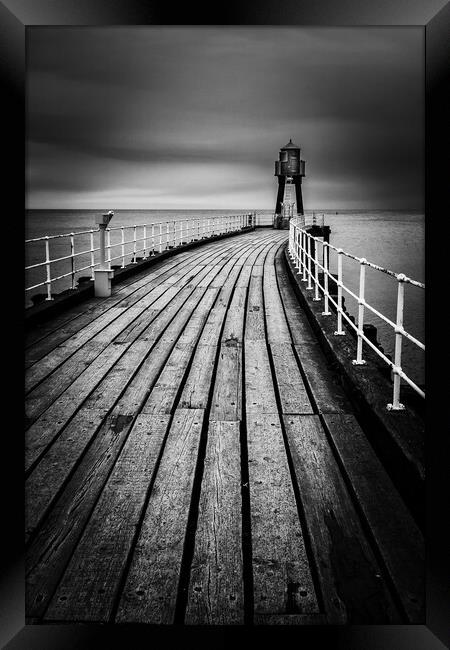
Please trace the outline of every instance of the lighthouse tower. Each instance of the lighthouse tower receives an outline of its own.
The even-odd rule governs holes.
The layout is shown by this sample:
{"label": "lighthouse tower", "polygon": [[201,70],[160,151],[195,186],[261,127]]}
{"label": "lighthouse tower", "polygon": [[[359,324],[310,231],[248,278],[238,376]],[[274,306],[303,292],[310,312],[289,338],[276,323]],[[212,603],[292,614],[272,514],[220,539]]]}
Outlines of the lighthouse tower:
{"label": "lighthouse tower", "polygon": [[278,189],[275,212],[274,225],[275,228],[288,228],[290,218],[295,215],[303,215],[303,204],[301,186],[302,177],[305,177],[305,161],[300,158],[301,149],[290,140],[288,144],[281,148],[279,154],[279,160],[275,162],[275,174],[278,178]]}

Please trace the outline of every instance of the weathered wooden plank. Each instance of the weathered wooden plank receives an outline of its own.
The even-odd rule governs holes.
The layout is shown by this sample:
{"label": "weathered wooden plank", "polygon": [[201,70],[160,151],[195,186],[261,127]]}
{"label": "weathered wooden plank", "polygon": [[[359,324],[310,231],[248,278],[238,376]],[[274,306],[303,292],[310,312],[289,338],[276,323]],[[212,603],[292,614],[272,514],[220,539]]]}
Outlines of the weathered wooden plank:
{"label": "weathered wooden plank", "polygon": [[46,353],[61,342],[84,327],[96,318],[118,304],[127,296],[133,293],[143,286],[150,286],[153,282],[156,286],[158,280],[171,269],[190,263],[189,255],[185,253],[184,257],[180,255],[171,262],[167,261],[162,271],[163,260],[154,265],[151,272],[145,271],[124,280],[118,285],[114,285],[114,293],[106,299],[91,298],[83,302],[82,306],[77,305],[46,322],[38,324],[26,334],[27,346],[27,356],[31,362],[42,357],[42,352]]}
{"label": "weathered wooden plank", "polygon": [[[77,332],[66,340],[63,350],[67,356],[72,349],[77,349],[93,335],[102,336],[109,342],[110,335],[108,324],[124,312],[130,313],[129,308],[138,303],[142,312],[167,290],[172,289],[171,296],[175,295],[177,291],[173,290],[173,285],[185,280],[184,285],[204,269],[204,265],[198,263],[198,261],[207,261],[214,254],[210,251],[203,252],[193,256],[192,260],[188,260],[182,264],[178,264],[174,261],[167,264],[167,270],[160,274],[152,273],[148,274],[149,279],[131,293],[118,301],[114,300],[115,308],[114,312],[109,308],[100,320],[89,319],[88,323],[83,330]],[[27,389],[42,379],[42,373],[57,366],[61,355],[50,353],[44,357],[45,365],[41,369],[33,367],[30,371],[27,378]],[[37,353],[35,349],[26,355],[32,364]],[[106,304],[112,299],[108,297]],[[199,275],[199,281],[204,277]],[[52,351],[57,352],[58,348]]]}
{"label": "weathered wooden plank", "polygon": [[[248,260],[255,260],[260,251],[273,243],[271,239],[265,238],[263,244],[257,247],[252,247],[239,257],[235,256],[235,260],[241,260],[240,270],[233,268],[227,281],[231,283],[237,271],[239,274],[235,282],[234,294],[228,309],[232,287],[225,285],[216,304],[211,312],[202,334],[196,354],[180,400],[180,406],[184,408],[206,408],[216,353],[216,347],[222,323],[225,317],[224,330],[222,336],[223,344],[234,340],[232,334],[235,330],[242,343],[242,331],[244,314],[242,310],[251,274],[251,266],[247,265]],[[226,353],[229,368],[233,355],[235,359],[235,379],[239,377],[238,363],[240,358],[238,353]],[[224,372],[225,368],[219,368],[219,374]],[[238,406],[230,403],[229,407]]]}
{"label": "weathered wooden plank", "polygon": [[230,272],[229,277],[223,285],[218,301],[211,312],[205,325],[201,338],[201,343],[204,345],[217,345],[219,340],[225,316],[227,312],[231,294],[235,283],[239,273],[239,267],[234,267]]}
{"label": "weathered wooden plank", "polygon": [[292,341],[289,329],[284,312],[283,306],[278,289],[274,267],[264,266],[264,273],[263,287],[267,330],[267,341],[272,344],[285,342],[290,344]]}
{"label": "weathered wooden plank", "polygon": [[143,413],[171,413],[173,409],[175,400],[179,387],[191,358],[205,322],[219,290],[218,288],[208,288],[199,302],[171,354],[166,364],[142,410]]}
{"label": "weathered wooden plank", "polygon": [[402,619],[394,604],[382,571],[366,539],[359,520],[322,427],[318,416],[307,416],[286,415],[284,419],[288,439],[320,583],[328,623],[369,624],[400,623]]}
{"label": "weathered wooden plank", "polygon": [[46,447],[56,438],[79,408],[96,409],[110,409],[126,388],[128,383],[148,353],[151,347],[147,342],[135,341],[118,360],[113,366],[114,358],[108,368],[108,355],[104,353],[98,361],[98,373],[94,372],[95,367],[91,366],[91,370],[85,378],[82,374],[45,412],[27,431],[25,435],[25,470],[35,463]]}
{"label": "weathered wooden plank", "polygon": [[[182,330],[192,310],[192,305],[180,316],[176,313],[175,326],[171,324],[159,332],[145,330],[123,357],[122,373],[130,372],[132,363],[127,366],[126,360],[136,363],[138,357],[136,345],[147,344],[146,336],[153,346],[159,334],[165,333],[145,359],[137,374],[131,379],[131,374],[126,375],[116,371],[122,360],[117,363],[104,379],[103,391],[99,384],[86,400],[91,409],[107,402],[110,391],[115,391],[112,406],[118,397],[120,378],[124,379],[122,387],[125,391],[110,414],[97,431],[93,423],[88,423],[87,430],[83,431],[79,446],[75,445],[76,452],[68,464],[66,474],[57,466],[52,477],[52,484],[57,492],[68,481],[63,490],[57,498],[31,545],[28,554],[28,584],[32,586],[27,601],[27,610],[32,611],[31,616],[39,617],[47,605],[48,599],[56,586],[86,524],[107,477],[128,434],[134,417],[141,407]],[[61,460],[64,454],[70,454],[70,427],[62,433],[59,451]],[[66,408],[75,402],[76,397],[67,390],[53,405],[61,406],[63,402]],[[212,269],[206,269],[213,283],[218,281]],[[86,452],[82,451],[82,438],[88,446]],[[58,414],[55,409],[54,414],[64,418],[64,411]],[[141,347],[140,352],[145,356],[145,350]],[[166,313],[167,307],[160,313]],[[198,292],[196,299],[201,298]],[[43,509],[47,508],[44,502]]]}
{"label": "weathered wooden plank", "polygon": [[247,413],[276,413],[278,409],[274,389],[273,379],[269,361],[267,347],[265,341],[259,341],[245,340],[244,348],[245,352],[245,383],[246,409]]}
{"label": "weathered wooden plank", "polygon": [[244,324],[245,304],[247,296],[247,286],[237,286],[235,289],[225,323],[222,338],[224,343],[227,341],[234,341],[242,345],[244,330]]}
{"label": "weathered wooden plank", "polygon": [[123,344],[114,346],[107,346],[103,343],[95,341],[89,341],[84,347],[63,364],[51,375],[29,393],[25,403],[25,412],[28,424],[33,422],[68,388],[78,379],[77,387],[81,386],[84,397],[99,380],[104,373],[120,358],[126,348]]}
{"label": "weathered wooden plank", "polygon": [[230,421],[239,420],[242,415],[242,349],[238,347],[234,341],[228,341],[220,346],[219,356],[211,406],[210,417],[214,420]]}
{"label": "weathered wooden plank", "polygon": [[277,254],[275,261],[275,268],[278,279],[278,285],[290,330],[291,336],[295,345],[308,345],[317,342],[317,339],[313,332],[306,315],[300,305],[292,287],[290,280],[281,257]]}
{"label": "weathered wooden plank", "polygon": [[58,440],[43,457],[41,461],[34,469],[26,481],[25,488],[25,529],[26,541],[42,519],[64,483],[72,471],[76,461],[84,450],[107,415],[107,409],[86,408],[76,414],[72,420],[64,430]]}
{"label": "weathered wooden plank", "polygon": [[70,620],[99,622],[108,622],[131,548],[136,529],[139,524],[146,497],[169,422],[169,416],[139,415],[131,431],[72,557],[45,615],[45,621]]}
{"label": "weathered wooden plank", "polygon": [[313,409],[304,384],[292,347],[289,343],[278,343],[270,345],[270,349],[274,366],[282,413],[313,414]]}
{"label": "weathered wooden plank", "polygon": [[348,413],[353,411],[340,383],[336,373],[322,351],[318,342],[308,345],[294,346],[299,360],[304,372],[319,413]]}
{"label": "weathered wooden plank", "polygon": [[245,340],[253,341],[264,340],[266,339],[264,316],[264,308],[262,286],[262,275],[255,275],[257,269],[263,269],[263,266],[253,266],[249,287],[246,317],[245,336]]}
{"label": "weathered wooden plank", "polygon": [[294,493],[278,414],[247,413],[248,462],[249,474],[250,508],[252,539],[252,557],[254,588],[254,614],[313,614],[319,611]]}
{"label": "weathered wooden plank", "polygon": [[[181,269],[183,265],[191,265],[199,256],[204,256],[206,251],[210,255],[210,248],[205,246],[198,250],[182,251],[178,252],[176,257],[166,260],[156,260],[150,270],[145,269],[127,278],[121,280],[120,284],[113,286],[113,295],[106,299],[91,298],[83,302],[82,308],[78,305],[70,308],[62,314],[54,317],[49,321],[35,325],[33,330],[26,332],[26,347],[30,348],[40,341],[48,337],[57,341],[57,343],[61,342],[60,333],[63,327],[72,334],[78,331],[95,318],[141,287],[155,281],[156,286],[161,280],[161,276],[165,275],[170,269]],[[48,350],[53,349],[50,341]],[[30,354],[34,356],[34,352],[27,350]],[[221,242],[222,248],[225,243]]]}
{"label": "weathered wooden plank", "polygon": [[326,414],[324,419],[360,507],[374,536],[377,546],[389,572],[410,623],[419,624],[425,621],[424,601],[425,595],[425,552],[423,536],[417,526],[362,431],[353,415],[340,415]]}
{"label": "weathered wooden plank", "polygon": [[211,380],[213,373],[217,351],[217,345],[203,344],[200,343],[196,350],[190,370],[183,389],[179,404],[180,408],[205,409],[207,405],[210,388]]}
{"label": "weathered wooden plank", "polygon": [[193,559],[192,563],[185,620],[185,624],[210,625],[223,625],[244,624],[243,568],[242,545],[240,441],[240,422],[209,422],[208,435]]}
{"label": "weathered wooden plank", "polygon": [[[180,310],[180,302],[176,301],[171,305],[172,309],[168,309],[158,318],[152,323],[144,329],[144,333],[140,338],[145,340],[150,343],[155,341],[161,333],[161,328],[168,323],[169,319],[175,312]],[[95,368],[91,366],[84,374],[89,374],[89,380],[86,382],[83,375],[80,380],[73,383],[69,392],[74,393],[77,397],[79,402],[86,398],[87,394],[100,379],[95,372]],[[109,368],[108,364],[103,362],[110,355],[118,355],[121,348],[117,345],[121,342],[117,338],[106,354],[104,350],[99,360],[100,366],[106,372]],[[31,432],[30,440],[34,440],[38,432],[39,444],[39,449],[43,448],[41,442],[42,431],[42,427],[38,426]],[[32,400],[27,408],[32,409],[33,407],[42,411],[48,402],[43,403],[40,394],[36,406]],[[186,288],[185,292],[180,294],[179,298],[185,300],[189,297],[198,297],[199,293],[192,292],[191,288]],[[75,406],[72,402],[70,414],[68,410],[68,416],[72,415]],[[190,313],[190,309],[184,309],[184,314]],[[50,432],[47,430],[45,438],[49,438]],[[128,355],[128,359],[133,360],[133,355]],[[30,413],[36,417],[36,411]],[[35,460],[34,454],[31,462]],[[51,395],[52,399],[56,396]],[[135,334],[139,333],[138,329]],[[170,296],[166,297],[170,300]],[[81,383],[81,387],[77,385]],[[67,390],[65,395],[67,398]]]}
{"label": "weathered wooden plank", "polygon": [[[68,420],[74,414],[78,407],[101,380],[104,375],[116,362],[123,352],[118,346],[105,351],[91,366],[89,372],[76,379],[72,384],[69,392],[51,405],[29,428],[25,434],[25,469],[28,470],[42,452],[46,448]],[[35,417],[42,404],[38,403],[35,410],[31,412]],[[34,407],[33,403],[26,405],[27,414]]]}
{"label": "weathered wooden plank", "polygon": [[[26,451],[26,468],[30,466],[61,429],[65,422],[72,416],[76,409],[102,379],[102,373],[106,373],[111,367],[112,363],[126,351],[124,362],[119,363],[117,372],[110,373],[91,399],[91,405],[99,406],[97,399],[117,387],[118,373],[124,379],[135,371],[139,361],[136,357],[136,353],[145,357],[146,353],[161,335],[164,327],[169,326],[165,334],[167,343],[171,333],[173,342],[181,331],[174,326],[170,327],[171,320],[176,313],[175,323],[179,322],[180,317],[188,317],[191,313],[191,306],[184,304],[188,298],[195,301],[202,295],[203,290],[186,288],[185,292],[178,297],[185,302],[172,301],[171,308],[164,311],[146,328],[140,337],[127,352],[126,347],[118,345],[119,341],[115,341],[113,345],[106,348],[95,364],[73,382],[60,399],[66,404],[66,410],[62,409],[56,402],[49,407],[50,415],[55,411],[58,413],[57,428],[54,420],[47,418],[45,412],[42,422],[38,421],[30,428],[27,434]],[[35,408],[42,408],[42,402],[39,401]],[[142,341],[146,341],[145,350],[142,346]],[[61,420],[61,412],[63,412],[65,419]],[[110,356],[112,362],[107,364]],[[113,386],[107,386],[112,382]]]}
{"label": "weathered wooden plank", "polygon": [[185,537],[204,412],[200,410],[177,409],[168,435],[164,452],[149,499],[116,616],[116,622],[173,624]]}
{"label": "weathered wooden plank", "polygon": [[[175,343],[205,289],[195,289],[193,295],[197,292],[195,300],[189,305],[180,310],[175,318],[165,330],[165,336],[160,338],[137,372],[116,404],[112,412],[112,417],[119,417],[121,422],[126,420],[129,425],[132,421],[133,417],[142,407],[162,367],[166,361]],[[53,526],[64,539],[59,545],[60,556],[64,556],[77,541],[77,531],[67,532],[68,523],[64,516],[64,507],[61,515],[60,502],[65,503],[70,497],[73,484],[77,484],[84,479],[76,471],[73,480],[69,482],[68,486],[55,506],[55,516],[49,520],[53,522]],[[109,418],[97,434],[96,439],[104,437],[108,440],[110,425],[109,427]],[[79,467],[83,466],[84,461],[89,464],[95,444],[92,444]],[[101,489],[101,477],[93,482],[93,491]],[[58,579],[57,571],[62,569],[60,563],[52,575],[53,582]],[[43,567],[37,567],[35,572],[40,575],[41,570],[46,569],[44,561]],[[41,607],[48,594],[41,594]],[[34,601],[33,606],[37,612],[42,611]],[[46,534],[52,536],[54,531],[50,528]],[[36,544],[42,543],[42,538],[38,536]],[[89,513],[86,511],[83,516],[87,517]]]}
{"label": "weathered wooden plank", "polygon": [[30,618],[40,618],[43,614],[76,545],[106,479],[131,428],[133,420],[133,416],[116,411],[107,417],[68,483],[46,518],[26,552],[26,616]]}

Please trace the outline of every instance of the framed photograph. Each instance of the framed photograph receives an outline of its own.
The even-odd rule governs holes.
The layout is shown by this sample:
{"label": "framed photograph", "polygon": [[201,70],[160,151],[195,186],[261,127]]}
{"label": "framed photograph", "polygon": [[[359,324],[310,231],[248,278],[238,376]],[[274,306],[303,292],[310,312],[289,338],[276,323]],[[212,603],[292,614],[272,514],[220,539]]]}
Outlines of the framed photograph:
{"label": "framed photograph", "polygon": [[[443,528],[445,444],[443,409],[447,380],[436,380],[443,353],[435,342],[444,339],[431,314],[440,303],[445,234],[446,140],[445,80],[450,12],[445,2],[343,6],[265,5],[169,14],[167,8],[136,1],[120,5],[7,1],[0,5],[7,164],[5,242],[9,280],[5,318],[12,331],[7,386],[18,406],[5,408],[14,418],[5,427],[5,495],[13,495],[5,510],[8,534],[0,594],[3,643],[6,648],[88,648],[149,642],[228,643],[251,638],[348,648],[442,649],[447,644],[448,562]],[[25,288],[25,341],[18,340],[17,315],[22,313]],[[18,418],[25,386],[25,442]],[[14,352],[25,348],[25,377]]]}

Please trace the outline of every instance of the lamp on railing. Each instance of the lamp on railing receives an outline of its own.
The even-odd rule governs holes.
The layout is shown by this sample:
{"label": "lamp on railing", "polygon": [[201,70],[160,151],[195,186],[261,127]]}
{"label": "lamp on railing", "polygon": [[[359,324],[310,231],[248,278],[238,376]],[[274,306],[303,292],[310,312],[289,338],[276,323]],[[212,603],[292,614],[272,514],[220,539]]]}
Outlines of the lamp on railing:
{"label": "lamp on railing", "polygon": [[115,213],[110,210],[109,212],[95,217],[95,223],[99,225],[100,249],[100,265],[98,269],[94,269],[94,286],[95,296],[100,297],[109,297],[111,294],[111,282],[114,272],[110,267],[110,263],[106,259],[105,235],[106,229]]}

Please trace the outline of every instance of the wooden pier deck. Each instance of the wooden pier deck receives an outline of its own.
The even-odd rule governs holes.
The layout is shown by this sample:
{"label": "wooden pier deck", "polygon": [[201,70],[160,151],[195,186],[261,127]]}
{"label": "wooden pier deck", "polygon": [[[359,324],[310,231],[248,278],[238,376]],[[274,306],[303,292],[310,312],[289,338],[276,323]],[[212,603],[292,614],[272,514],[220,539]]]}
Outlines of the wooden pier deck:
{"label": "wooden pier deck", "polygon": [[422,535],[369,444],[332,369],[321,350],[289,282],[282,255],[286,231],[258,230],[179,253],[114,286],[111,298],[90,299],[41,325],[29,333],[26,360],[26,614],[30,623],[103,622],[162,624],[315,624],[424,622],[424,552]]}

